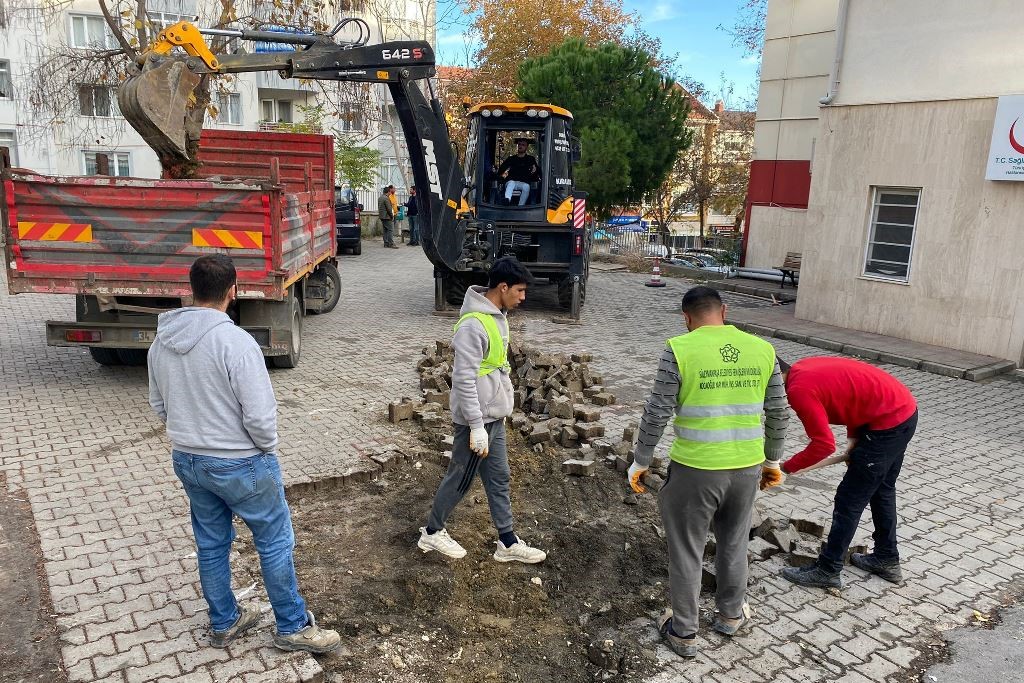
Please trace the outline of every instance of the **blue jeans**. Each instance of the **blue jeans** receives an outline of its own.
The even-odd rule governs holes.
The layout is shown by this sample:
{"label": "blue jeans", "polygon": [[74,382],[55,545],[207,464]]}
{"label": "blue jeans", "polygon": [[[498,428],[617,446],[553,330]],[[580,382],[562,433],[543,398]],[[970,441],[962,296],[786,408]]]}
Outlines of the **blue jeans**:
{"label": "blue jeans", "polygon": [[409,222],[410,230],[410,244],[418,244],[420,240],[419,231],[417,221],[417,216],[407,216]]}
{"label": "blue jeans", "polygon": [[917,412],[901,424],[887,430],[862,430],[851,453],[847,471],[837,490],[830,533],[817,561],[819,566],[830,573],[839,573],[843,566],[843,556],[855,536],[862,513],[869,504],[875,529],[873,535],[874,544],[873,553],[882,562],[899,562],[896,529],[897,523],[896,484],[907,448],[916,431],[918,416]]}
{"label": "blue jeans", "polygon": [[232,514],[239,516],[252,531],[264,581],[275,616],[278,633],[285,635],[297,632],[307,625],[306,605],[299,593],[293,561],[294,536],[283,487],[281,472],[276,455],[266,453],[236,460],[191,454],[174,450],[172,454],[174,471],[182,483],[190,501],[191,519],[196,542],[199,573],[203,594],[208,604],[212,630],[218,632],[228,630],[239,618],[240,612],[231,587],[230,551],[235,535]]}

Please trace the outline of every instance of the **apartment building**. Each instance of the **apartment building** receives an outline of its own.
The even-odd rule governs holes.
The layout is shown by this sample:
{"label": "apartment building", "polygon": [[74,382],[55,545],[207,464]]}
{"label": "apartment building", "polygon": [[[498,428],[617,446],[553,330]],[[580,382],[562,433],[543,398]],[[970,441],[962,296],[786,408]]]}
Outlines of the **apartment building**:
{"label": "apartment building", "polygon": [[[50,3],[8,10],[0,15],[0,144],[11,149],[12,163],[45,173],[129,175],[139,177],[157,177],[161,173],[157,157],[119,114],[115,87],[95,78],[96,69],[68,69],[53,75],[45,68],[56,54],[113,49],[119,47],[95,0],[76,0],[58,10]],[[381,184],[393,183],[404,188],[408,176],[408,154],[385,87],[306,83],[267,72],[235,75],[217,80],[205,126],[243,130],[272,130],[287,124],[302,123],[319,104],[319,123],[323,133],[341,132],[360,145],[375,147],[381,154]],[[342,16],[360,17],[370,26],[371,42],[398,39],[424,39],[434,43],[434,0],[347,0],[342,3]],[[208,0],[147,0],[147,21],[156,30],[185,19],[206,26],[221,6]],[[233,40],[228,49],[252,52],[273,50],[274,45]],[[269,0],[263,9],[268,21],[281,15],[281,6]],[[251,3],[259,14],[260,3]],[[329,23],[339,17],[323,17]]]}

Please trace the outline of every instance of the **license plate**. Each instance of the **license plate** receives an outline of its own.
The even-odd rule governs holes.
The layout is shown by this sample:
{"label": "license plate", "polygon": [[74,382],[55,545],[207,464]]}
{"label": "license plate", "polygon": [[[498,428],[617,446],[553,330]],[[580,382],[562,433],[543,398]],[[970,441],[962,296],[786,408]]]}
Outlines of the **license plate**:
{"label": "license plate", "polygon": [[148,330],[135,330],[133,333],[133,341],[138,342],[152,343],[155,339],[156,331]]}

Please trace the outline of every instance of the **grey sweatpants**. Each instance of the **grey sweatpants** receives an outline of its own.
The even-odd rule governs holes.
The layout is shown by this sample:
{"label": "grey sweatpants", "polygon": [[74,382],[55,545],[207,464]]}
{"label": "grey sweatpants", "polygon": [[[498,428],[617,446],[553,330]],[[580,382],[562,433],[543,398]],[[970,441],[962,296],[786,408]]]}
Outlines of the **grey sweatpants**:
{"label": "grey sweatpants", "polygon": [[510,472],[507,454],[505,420],[499,420],[484,425],[489,437],[489,454],[484,458],[477,456],[469,447],[470,427],[454,424],[454,443],[451,462],[435,496],[427,527],[439,530],[444,528],[449,515],[469,490],[478,473],[485,489],[492,520],[499,534],[513,531],[514,525],[510,500]]}
{"label": "grey sweatpants", "polygon": [[673,613],[673,631],[681,637],[698,632],[698,604],[702,570],[702,559],[709,529],[713,526],[716,542],[715,566],[717,583],[716,605],[720,614],[728,619],[740,616],[745,598],[748,572],[747,554],[751,513],[760,478],[761,465],[733,470],[701,470],[671,462],[668,480],[659,493],[658,500],[668,545],[671,598]]}

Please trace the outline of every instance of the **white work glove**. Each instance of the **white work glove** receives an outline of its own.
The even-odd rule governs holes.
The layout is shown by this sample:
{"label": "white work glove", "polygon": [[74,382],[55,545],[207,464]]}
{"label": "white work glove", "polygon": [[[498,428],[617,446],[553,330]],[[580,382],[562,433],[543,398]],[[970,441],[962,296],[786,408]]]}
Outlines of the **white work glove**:
{"label": "white work glove", "polygon": [[627,481],[633,491],[638,494],[645,493],[647,489],[640,481],[644,473],[648,471],[649,467],[641,466],[635,462],[629,466],[627,474]]}
{"label": "white work glove", "polygon": [[484,427],[480,427],[471,429],[470,438],[470,449],[481,457],[487,457],[489,450],[489,437],[488,433]]}

